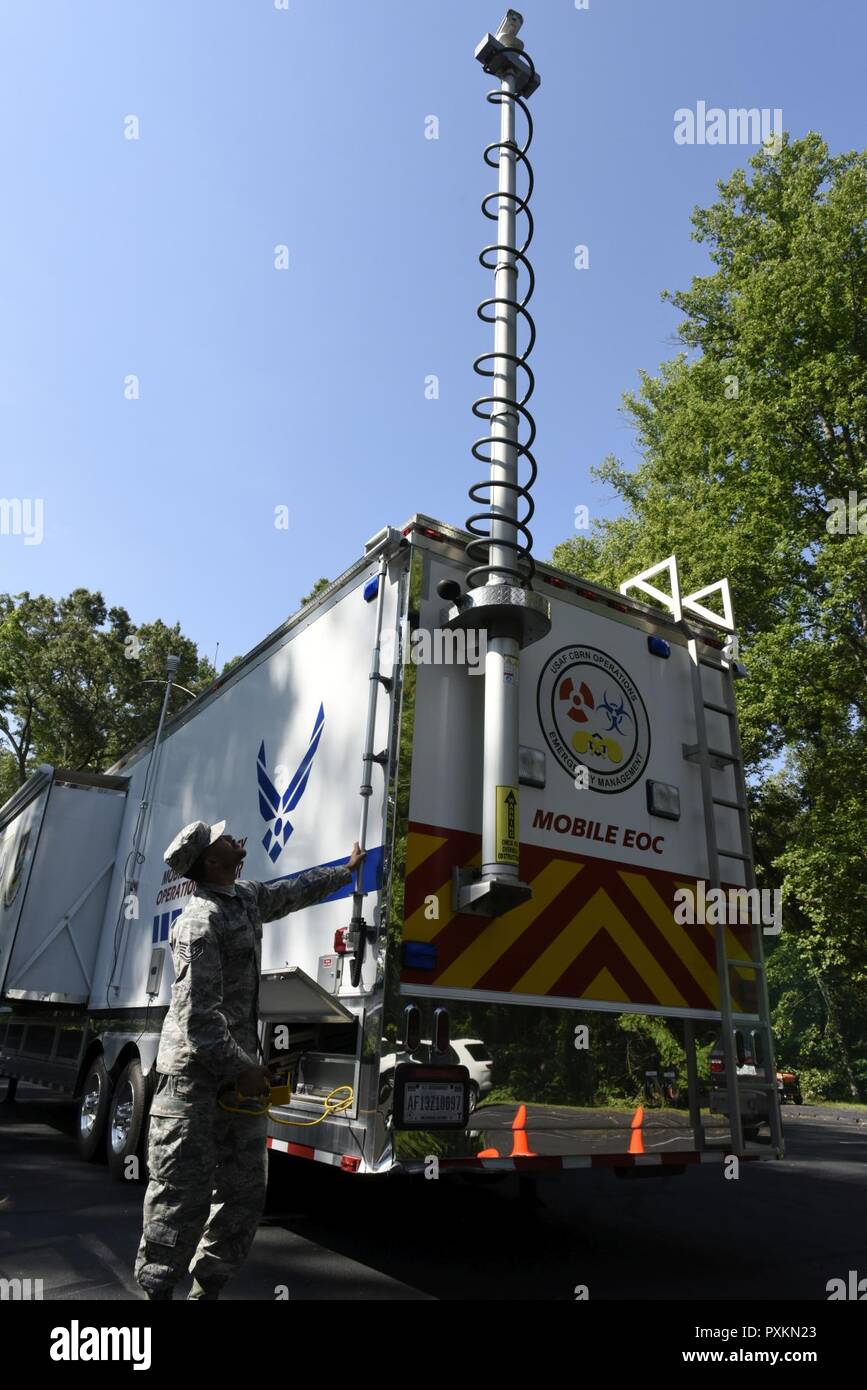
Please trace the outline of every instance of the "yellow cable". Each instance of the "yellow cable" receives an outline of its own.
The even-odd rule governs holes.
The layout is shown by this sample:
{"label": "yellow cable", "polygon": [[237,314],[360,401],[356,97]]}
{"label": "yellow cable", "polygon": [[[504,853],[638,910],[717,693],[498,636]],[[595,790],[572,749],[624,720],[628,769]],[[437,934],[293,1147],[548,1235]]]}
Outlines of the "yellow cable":
{"label": "yellow cable", "polygon": [[[225,1111],[252,1117],[258,1117],[267,1113],[272,1121],[277,1124],[307,1127],[318,1125],[331,1115],[336,1115],[342,1113],[351,1107],[354,1101],[354,1092],[351,1086],[344,1084],[333,1089],[325,1099],[323,1113],[311,1121],[287,1120],[271,1113],[271,1088],[268,1089],[268,1098],[261,1108],[254,1110],[228,1105],[218,1097],[218,1105]],[[332,1102],[332,1098],[340,1091],[345,1091],[349,1094],[342,1100]]]}
{"label": "yellow cable", "polygon": [[[285,1120],[269,1112],[270,1117],[274,1123],[287,1125],[316,1126],[331,1115],[339,1114],[350,1108],[354,1102],[354,1091],[350,1085],[342,1085],[333,1089],[324,1100],[323,1114],[311,1121]],[[349,1093],[345,1099],[331,1103],[332,1099],[339,1091],[345,1091]]]}

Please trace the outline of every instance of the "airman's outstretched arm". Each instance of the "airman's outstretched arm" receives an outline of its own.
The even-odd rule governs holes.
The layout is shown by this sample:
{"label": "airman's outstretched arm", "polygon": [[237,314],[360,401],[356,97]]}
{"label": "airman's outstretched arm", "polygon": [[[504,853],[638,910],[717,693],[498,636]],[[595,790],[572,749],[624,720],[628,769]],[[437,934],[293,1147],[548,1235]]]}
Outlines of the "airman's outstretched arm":
{"label": "airman's outstretched arm", "polygon": [[289,880],[272,885],[253,883],[257,893],[258,905],[263,921],[270,921],[283,917],[288,913],[320,902],[337,889],[351,882],[355,869],[365,856],[356,843],[346,864],[312,869]]}

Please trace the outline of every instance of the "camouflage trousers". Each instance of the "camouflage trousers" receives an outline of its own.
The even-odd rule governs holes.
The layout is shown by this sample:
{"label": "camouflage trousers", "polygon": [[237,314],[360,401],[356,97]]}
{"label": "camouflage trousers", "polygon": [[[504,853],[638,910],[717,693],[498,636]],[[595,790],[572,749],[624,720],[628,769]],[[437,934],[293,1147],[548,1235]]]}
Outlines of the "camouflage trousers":
{"label": "camouflage trousers", "polygon": [[[140,1286],[151,1293],[171,1289],[189,1270],[206,1290],[220,1289],[242,1265],[249,1252],[264,1205],[267,1178],[266,1115],[252,1117],[228,1112],[218,1106],[218,1083],[182,1075],[160,1075],[151,1108],[148,1147],[149,1182],[144,1199],[142,1237],[135,1265],[135,1276]],[[226,1095],[226,1104],[233,1104],[234,1086]]]}

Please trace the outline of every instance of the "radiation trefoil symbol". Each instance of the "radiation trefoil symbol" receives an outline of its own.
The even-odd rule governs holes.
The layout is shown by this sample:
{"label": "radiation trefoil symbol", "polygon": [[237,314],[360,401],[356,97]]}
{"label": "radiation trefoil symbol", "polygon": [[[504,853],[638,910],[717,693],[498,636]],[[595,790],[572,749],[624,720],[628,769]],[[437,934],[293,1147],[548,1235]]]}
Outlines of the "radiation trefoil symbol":
{"label": "radiation trefoil symbol", "polygon": [[566,712],[566,717],[578,723],[586,723],[589,717],[587,711],[595,709],[595,699],[587,683],[582,680],[576,690],[571,677],[567,677],[561,684],[559,691],[559,699],[570,702]]}
{"label": "radiation trefoil symbol", "polygon": [[272,862],[276,862],[294,829],[287,815],[294,810],[305,791],[314,759],[324,727],[324,705],[320,704],[308,745],[304,755],[281,798],[272,781],[267,769],[264,739],[260,745],[257,761],[257,772],[260,812],[269,827],[261,841]]}

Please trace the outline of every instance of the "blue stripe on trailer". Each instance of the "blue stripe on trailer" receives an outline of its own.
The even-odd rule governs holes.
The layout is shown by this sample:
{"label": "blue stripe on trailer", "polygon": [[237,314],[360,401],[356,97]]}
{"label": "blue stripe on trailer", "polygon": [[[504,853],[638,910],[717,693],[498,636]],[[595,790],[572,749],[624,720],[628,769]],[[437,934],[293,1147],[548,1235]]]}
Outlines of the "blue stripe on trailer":
{"label": "blue stripe on trailer", "polygon": [[[362,892],[366,894],[381,891],[383,847],[379,846],[368,850],[362,866]],[[348,856],[344,856],[336,860],[313,866],[267,881],[269,886],[278,883],[293,880],[313,867],[333,867],[346,865]],[[354,890],[352,881],[348,885],[343,885],[320,901],[329,902],[350,896]]]}

